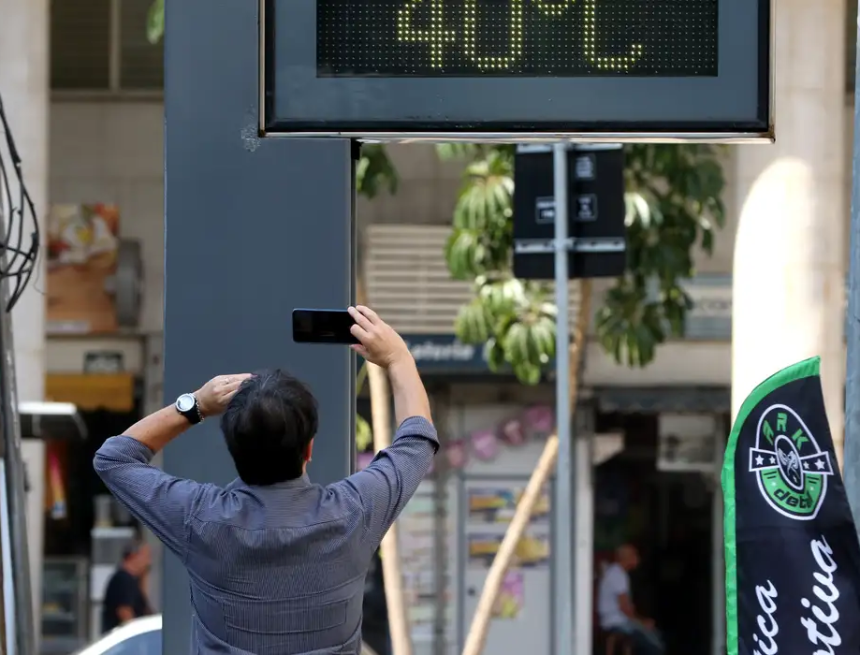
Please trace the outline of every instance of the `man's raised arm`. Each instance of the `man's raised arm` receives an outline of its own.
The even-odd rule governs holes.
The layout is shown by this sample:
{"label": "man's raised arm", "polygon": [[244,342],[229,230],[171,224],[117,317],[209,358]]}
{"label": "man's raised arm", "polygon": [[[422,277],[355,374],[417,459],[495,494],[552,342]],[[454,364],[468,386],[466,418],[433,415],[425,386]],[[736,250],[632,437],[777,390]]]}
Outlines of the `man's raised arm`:
{"label": "man's raised arm", "polygon": [[370,545],[374,548],[405,506],[429,470],[439,445],[436,431],[432,423],[429,400],[415,362],[403,339],[367,307],[349,308],[356,324],[351,330],[361,343],[355,350],[369,361],[387,370],[394,400],[395,415],[398,427],[391,446],[381,451],[367,468],[342,482],[355,492],[364,511]]}
{"label": "man's raised arm", "polygon": [[[123,435],[108,438],[94,456],[94,468],[110,491],[135,517],[152,530],[161,541],[181,557],[184,557],[186,524],[193,506],[206,486],[192,481],[171,476],[150,464],[152,457],[192,425],[178,406],[169,406],[145,417],[126,430]],[[244,374],[214,378],[195,394],[189,394],[200,417],[220,414],[238,389],[241,382],[249,376]]]}

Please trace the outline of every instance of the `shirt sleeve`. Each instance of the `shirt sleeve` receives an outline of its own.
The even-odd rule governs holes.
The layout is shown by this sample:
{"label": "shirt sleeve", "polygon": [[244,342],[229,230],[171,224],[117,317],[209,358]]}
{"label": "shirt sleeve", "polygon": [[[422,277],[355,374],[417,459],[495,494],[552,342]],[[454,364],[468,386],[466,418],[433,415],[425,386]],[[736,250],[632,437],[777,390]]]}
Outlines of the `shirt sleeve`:
{"label": "shirt sleeve", "polygon": [[405,420],[397,430],[392,445],[378,453],[372,462],[363,470],[354,474],[339,484],[346,485],[356,495],[364,513],[371,547],[376,548],[389,528],[406,505],[429,470],[439,446],[437,433],[433,425],[424,417],[413,417]]}
{"label": "shirt sleeve", "polygon": [[166,546],[184,560],[186,552],[189,520],[201,496],[209,486],[172,476],[149,464],[155,453],[143,444],[127,435],[108,438],[94,456],[94,468],[109,490],[128,511],[151,530]]}

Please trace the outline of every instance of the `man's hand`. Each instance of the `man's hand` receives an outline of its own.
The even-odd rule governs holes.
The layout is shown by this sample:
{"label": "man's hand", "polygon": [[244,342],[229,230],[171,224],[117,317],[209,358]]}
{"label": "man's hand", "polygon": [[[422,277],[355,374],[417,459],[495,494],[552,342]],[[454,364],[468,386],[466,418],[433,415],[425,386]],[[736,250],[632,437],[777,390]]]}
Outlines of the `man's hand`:
{"label": "man's hand", "polygon": [[353,345],[352,349],[367,360],[385,369],[389,368],[398,362],[412,357],[404,340],[372,310],[364,306],[358,306],[347,309],[357,324],[351,326],[351,333],[360,341],[360,345]]}
{"label": "man's hand", "polygon": [[197,401],[199,410],[204,417],[216,416],[222,414],[244,380],[248,379],[252,374],[242,374],[224,375],[213,378],[194,394]]}

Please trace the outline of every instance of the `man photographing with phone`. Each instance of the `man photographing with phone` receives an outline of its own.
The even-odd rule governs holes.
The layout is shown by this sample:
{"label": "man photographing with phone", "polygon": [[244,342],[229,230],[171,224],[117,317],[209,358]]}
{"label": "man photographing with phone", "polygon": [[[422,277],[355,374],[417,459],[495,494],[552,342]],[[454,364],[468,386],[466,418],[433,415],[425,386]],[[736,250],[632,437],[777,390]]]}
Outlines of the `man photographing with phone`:
{"label": "man photographing with phone", "polygon": [[[427,395],[415,363],[403,339],[371,310],[362,306],[348,309],[355,323],[350,330],[359,342],[351,348],[389,373],[398,428],[392,445],[380,453],[366,469],[325,487],[311,483],[305,470],[311,459],[318,422],[316,400],[304,384],[281,370],[218,376],[192,394],[184,394],[172,405],[149,415],[118,436],[107,439],[94,458],[95,469],[118,500],[180,557],[189,572],[192,608],[192,652],[244,655],[352,655],[360,652],[363,593],[368,566],[383,537],[427,474],[438,446]],[[225,488],[173,477],[150,465],[152,456],[194,424],[217,415],[239,478]]]}

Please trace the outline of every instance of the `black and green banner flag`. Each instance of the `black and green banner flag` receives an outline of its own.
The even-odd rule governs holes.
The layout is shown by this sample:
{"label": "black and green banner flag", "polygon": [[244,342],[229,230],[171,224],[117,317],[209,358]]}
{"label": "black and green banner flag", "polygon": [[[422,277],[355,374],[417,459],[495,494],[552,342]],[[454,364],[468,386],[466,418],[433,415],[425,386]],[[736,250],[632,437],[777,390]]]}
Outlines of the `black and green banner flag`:
{"label": "black and green banner flag", "polygon": [[819,376],[819,358],[811,358],[780,371],[756,387],[742,405],[730,435],[722,472],[725,515],[727,655],[860,655],[860,547],[833,448]]}

